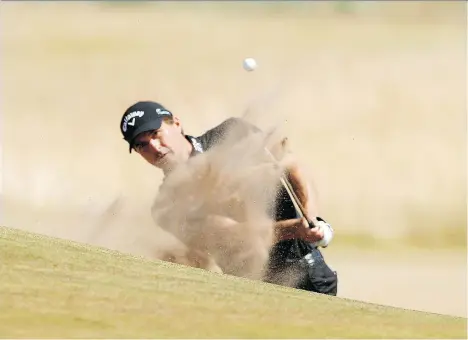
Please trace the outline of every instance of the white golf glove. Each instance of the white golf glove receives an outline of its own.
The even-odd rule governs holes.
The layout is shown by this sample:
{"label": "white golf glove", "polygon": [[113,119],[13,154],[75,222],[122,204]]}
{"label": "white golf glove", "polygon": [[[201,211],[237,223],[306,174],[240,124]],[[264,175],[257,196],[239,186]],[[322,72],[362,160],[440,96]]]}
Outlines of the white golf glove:
{"label": "white golf glove", "polygon": [[330,224],[329,225],[326,221],[319,217],[317,217],[315,224],[317,229],[318,227],[323,233],[323,238],[319,241],[313,243],[313,246],[326,248],[328,246],[332,239],[334,235],[334,231]]}

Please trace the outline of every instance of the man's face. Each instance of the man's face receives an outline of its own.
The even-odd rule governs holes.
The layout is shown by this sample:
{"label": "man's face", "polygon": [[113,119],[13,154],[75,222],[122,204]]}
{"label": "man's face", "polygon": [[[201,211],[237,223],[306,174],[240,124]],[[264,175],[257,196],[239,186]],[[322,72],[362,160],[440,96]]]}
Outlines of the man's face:
{"label": "man's face", "polygon": [[187,160],[189,156],[188,147],[188,142],[183,134],[179,120],[175,117],[173,122],[164,121],[159,129],[142,133],[135,138],[133,146],[134,150],[140,154],[147,162],[165,171],[171,169],[179,163]]}

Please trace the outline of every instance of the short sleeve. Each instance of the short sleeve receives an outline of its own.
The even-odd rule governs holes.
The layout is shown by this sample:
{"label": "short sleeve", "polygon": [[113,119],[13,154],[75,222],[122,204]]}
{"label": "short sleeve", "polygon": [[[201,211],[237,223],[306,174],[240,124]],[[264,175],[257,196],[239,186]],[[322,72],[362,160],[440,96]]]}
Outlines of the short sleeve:
{"label": "short sleeve", "polygon": [[235,117],[231,117],[215,127],[209,130],[199,137],[206,149],[212,147],[226,139],[229,135],[239,139],[245,137],[251,133],[257,133],[262,131],[259,128],[243,119]]}

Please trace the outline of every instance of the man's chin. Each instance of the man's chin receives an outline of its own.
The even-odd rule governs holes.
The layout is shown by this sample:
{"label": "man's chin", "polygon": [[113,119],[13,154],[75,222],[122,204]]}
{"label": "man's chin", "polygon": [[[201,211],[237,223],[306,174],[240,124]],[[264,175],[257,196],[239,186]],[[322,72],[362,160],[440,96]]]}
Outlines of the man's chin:
{"label": "man's chin", "polygon": [[168,165],[168,163],[164,161],[155,161],[151,164],[154,166],[158,168],[163,169],[167,167]]}
{"label": "man's chin", "polygon": [[170,159],[171,158],[167,156],[163,158],[153,162],[153,165],[158,168],[164,171],[167,171],[171,169],[175,166],[175,162]]}

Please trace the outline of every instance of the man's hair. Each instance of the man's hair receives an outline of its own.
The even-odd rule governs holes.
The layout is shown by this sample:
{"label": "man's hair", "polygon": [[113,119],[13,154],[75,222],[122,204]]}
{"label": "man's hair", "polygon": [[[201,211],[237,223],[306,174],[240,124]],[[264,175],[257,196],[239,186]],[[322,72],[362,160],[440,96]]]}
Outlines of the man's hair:
{"label": "man's hair", "polygon": [[172,116],[168,117],[167,116],[163,118],[163,122],[165,122],[170,125],[174,124],[174,120]]}
{"label": "man's hair", "polygon": [[[170,125],[174,124],[174,122],[175,122],[173,117],[172,116],[170,117],[165,117],[164,116],[163,121]],[[186,136],[185,135],[184,130],[182,127],[181,131],[182,135]]]}

